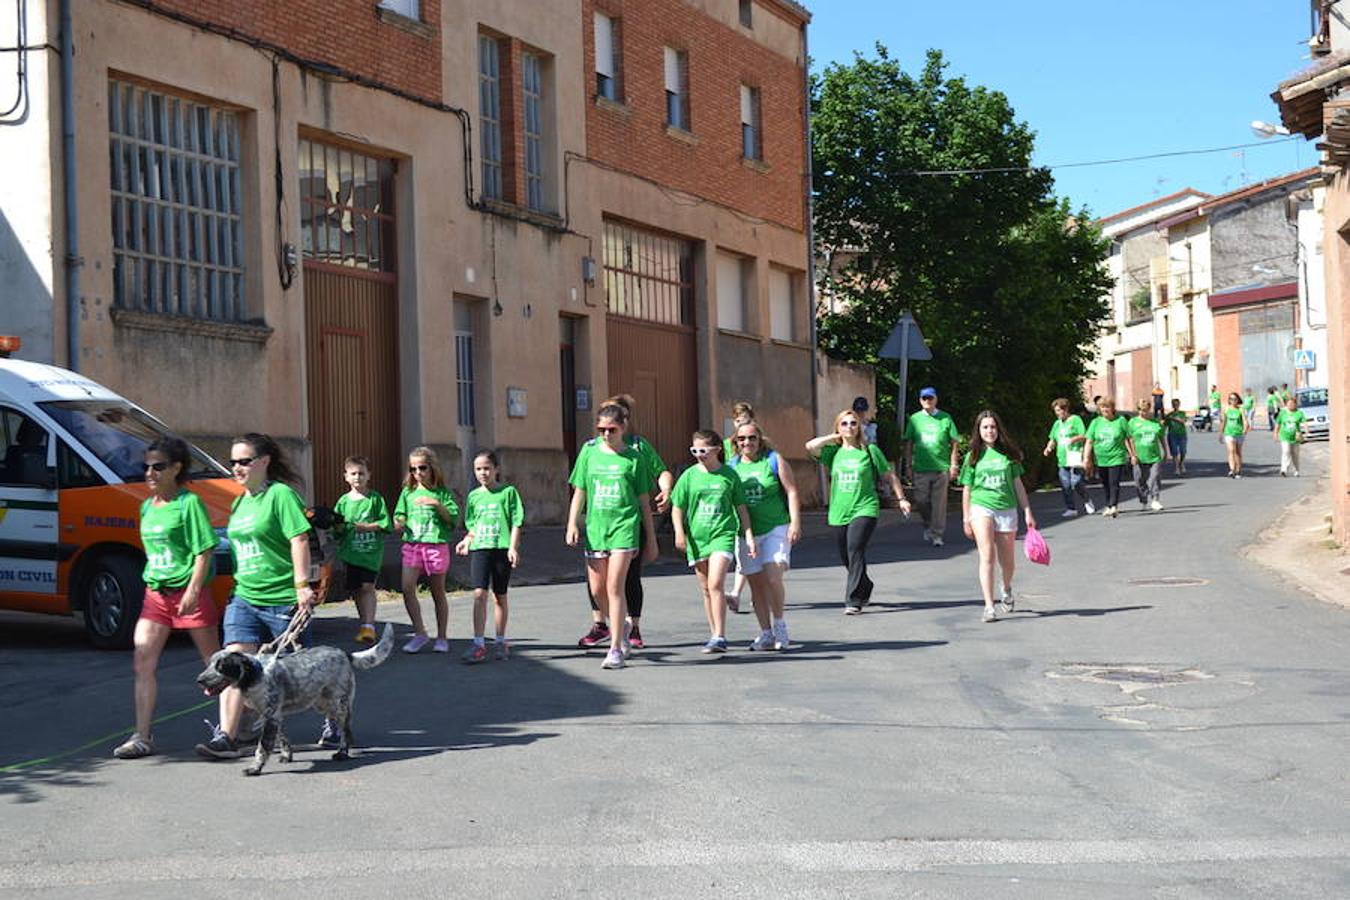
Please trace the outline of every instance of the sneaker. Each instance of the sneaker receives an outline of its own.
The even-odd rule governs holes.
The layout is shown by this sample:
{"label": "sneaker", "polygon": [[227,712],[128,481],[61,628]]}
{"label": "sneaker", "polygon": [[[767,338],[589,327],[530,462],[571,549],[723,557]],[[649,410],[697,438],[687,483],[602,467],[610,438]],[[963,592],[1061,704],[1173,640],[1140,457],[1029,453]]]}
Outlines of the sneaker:
{"label": "sneaker", "polygon": [[1158,499],[1154,499],[1150,505],[1150,509],[1156,512],[1165,509]]}
{"label": "sneaker", "polygon": [[775,641],[772,631],[764,631],[750,643],[748,649],[751,651],[765,651],[774,649]]}
{"label": "sneaker", "polygon": [[1234,480],[1239,480],[1242,478],[1242,474],[1239,472],[1235,472],[1233,476]]}
{"label": "sneaker", "polygon": [[376,632],[373,626],[362,624],[359,628],[355,638],[356,643],[369,644],[374,644],[377,639]]}
{"label": "sneaker", "polygon": [[426,634],[416,634],[402,647],[402,651],[406,653],[417,653],[424,649],[431,640]]}
{"label": "sneaker", "polygon": [[318,741],[318,747],[326,749],[338,749],[341,745],[341,736],[335,724],[331,719],[325,718],[322,730],[321,735]]}
{"label": "sneaker", "polygon": [[727,652],[728,646],[725,637],[720,636],[716,636],[710,638],[705,644],[701,652],[706,654],[721,653]]}
{"label": "sneaker", "polygon": [[1104,517],[1109,517],[1113,515],[1113,508],[1108,506],[1102,509],[1101,515]]}
{"label": "sneaker", "polygon": [[1112,518],[1118,517],[1119,513],[1118,507],[1114,506],[1110,508],[1110,514]]}
{"label": "sneaker", "polygon": [[236,741],[228,736],[219,726],[215,724],[212,738],[206,742],[197,744],[194,749],[201,756],[213,759],[238,759],[244,754]]}
{"label": "sneaker", "polygon": [[862,610],[861,606],[855,606],[849,605],[844,607],[844,615],[849,616],[855,616],[861,614]]}
{"label": "sneaker", "polygon": [[935,547],[940,547],[944,546],[944,541],[942,537],[935,534],[932,539],[932,545]]}
{"label": "sneaker", "polygon": [[1062,518],[1072,518],[1077,517],[1078,513],[1076,509],[1065,509],[1061,515]]}
{"label": "sneaker", "polygon": [[1085,510],[1087,515],[1092,515],[1096,513],[1096,508],[1094,504],[1089,500],[1085,502]]}
{"label": "sneaker", "polygon": [[1011,613],[1014,611],[1015,601],[1012,590],[1005,588],[1000,599],[1000,603],[1005,613]]}
{"label": "sneaker", "polygon": [[155,750],[152,739],[147,737],[143,737],[138,733],[133,733],[128,739],[114,749],[112,754],[119,759],[133,759],[142,758],[153,754]]}
{"label": "sneaker", "polygon": [[645,649],[645,643],[641,635],[638,623],[633,623],[629,631],[628,642],[632,649],[637,650]]}
{"label": "sneaker", "polygon": [[1180,467],[1180,474],[1183,475],[1187,474],[1187,472],[1185,464],[1183,463]]}
{"label": "sneaker", "polygon": [[612,647],[608,652],[602,664],[602,669],[619,669],[625,667],[625,661],[621,650]]}
{"label": "sneaker", "polygon": [[774,642],[774,650],[783,651],[790,648],[790,641],[787,627],[785,621],[775,625],[773,630]]}
{"label": "sneaker", "polygon": [[1300,473],[1296,468],[1293,472],[1293,477],[1300,477]]}
{"label": "sneaker", "polygon": [[985,623],[990,623],[997,620],[997,616],[993,607],[986,607],[983,613],[982,620]]}
{"label": "sneaker", "polygon": [[450,650],[450,643],[448,639],[442,638],[437,638],[433,645],[433,652],[440,653],[448,653]]}
{"label": "sneaker", "polygon": [[495,642],[495,648],[494,657],[496,661],[507,661],[510,656],[509,642],[503,640]]}
{"label": "sneaker", "polygon": [[464,663],[472,665],[486,661],[488,658],[488,652],[485,644],[479,644],[473,643],[465,652],[461,658]]}
{"label": "sneaker", "polygon": [[607,623],[594,621],[589,631],[578,640],[577,646],[581,648],[585,648],[589,649],[608,642],[610,639],[610,632]]}
{"label": "sneaker", "polygon": [[1287,477],[1287,472],[1283,469],[1281,469],[1280,472],[1281,477]]}
{"label": "sneaker", "polygon": [[934,536],[930,529],[925,529],[922,534],[923,540],[927,543],[931,543]]}

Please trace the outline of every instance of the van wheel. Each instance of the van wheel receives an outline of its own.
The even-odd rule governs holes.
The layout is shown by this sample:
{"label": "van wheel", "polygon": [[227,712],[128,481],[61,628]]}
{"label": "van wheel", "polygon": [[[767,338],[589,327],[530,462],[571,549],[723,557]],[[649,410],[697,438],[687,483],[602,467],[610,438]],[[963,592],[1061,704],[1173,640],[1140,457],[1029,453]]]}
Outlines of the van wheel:
{"label": "van wheel", "polygon": [[118,554],[106,554],[97,560],[84,579],[83,606],[85,629],[92,644],[101,649],[126,649],[131,647],[133,634],[140,612],[144,591],[140,568],[132,558]]}

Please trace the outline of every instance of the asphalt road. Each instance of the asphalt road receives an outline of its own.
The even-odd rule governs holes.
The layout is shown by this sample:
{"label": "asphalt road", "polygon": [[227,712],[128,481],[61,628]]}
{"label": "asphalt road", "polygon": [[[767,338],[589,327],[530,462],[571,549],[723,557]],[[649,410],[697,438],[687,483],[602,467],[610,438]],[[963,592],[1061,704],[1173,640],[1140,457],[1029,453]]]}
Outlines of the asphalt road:
{"label": "asphalt road", "polygon": [[[682,896],[719,889],[747,896],[1122,897],[1334,897],[1350,895],[1350,795],[1344,751],[1350,738],[1350,621],[1345,610],[1321,605],[1235,554],[1282,507],[1312,488],[1312,478],[1278,478],[1273,442],[1253,440],[1251,478],[1222,479],[1217,442],[1193,437],[1191,477],[1165,482],[1164,513],[1143,513],[1129,500],[1120,519],[1060,519],[1058,493],[1035,499],[1054,558],[1051,568],[1018,567],[1019,612],[994,624],[981,624],[974,552],[952,521],[944,549],[923,545],[918,524],[887,521],[874,542],[876,601],[861,618],[840,616],[841,572],[823,538],[801,545],[789,583],[790,627],[800,646],[784,655],[746,653],[753,618],[733,616],[729,631],[739,648],[722,658],[698,653],[706,628],[690,574],[650,577],[644,631],[651,645],[625,671],[601,671],[601,655],[573,648],[587,618],[579,585],[536,586],[513,591],[515,658],[471,668],[458,663],[469,612],[465,597],[452,604],[453,655],[396,656],[360,679],[356,726],[360,754],[341,764],[313,751],[245,780],[242,762],[202,762],[191,753],[213,711],[191,682],[200,666],[186,641],[173,644],[162,669],[158,757],[123,763],[109,757],[132,715],[129,655],[89,651],[73,624],[13,615],[0,617],[0,897],[400,896]],[[319,638],[343,646],[353,630],[346,609],[321,620]],[[310,714],[289,723],[297,739],[318,732]],[[1325,465],[1325,446],[1307,453],[1308,475]],[[401,605],[384,605],[380,615],[403,622]]]}

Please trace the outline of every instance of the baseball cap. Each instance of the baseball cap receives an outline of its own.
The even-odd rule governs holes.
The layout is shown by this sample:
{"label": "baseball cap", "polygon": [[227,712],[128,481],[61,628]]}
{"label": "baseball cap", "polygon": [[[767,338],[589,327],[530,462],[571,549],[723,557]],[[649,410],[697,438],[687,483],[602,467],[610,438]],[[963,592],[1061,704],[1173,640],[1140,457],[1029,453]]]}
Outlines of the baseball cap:
{"label": "baseball cap", "polygon": [[920,390],[918,395],[920,398],[937,397],[938,393],[934,387],[928,386],[930,387],[925,387]]}
{"label": "baseball cap", "polygon": [[869,402],[865,396],[858,396],[853,400],[851,408],[855,412],[860,413],[868,411],[870,407]]}

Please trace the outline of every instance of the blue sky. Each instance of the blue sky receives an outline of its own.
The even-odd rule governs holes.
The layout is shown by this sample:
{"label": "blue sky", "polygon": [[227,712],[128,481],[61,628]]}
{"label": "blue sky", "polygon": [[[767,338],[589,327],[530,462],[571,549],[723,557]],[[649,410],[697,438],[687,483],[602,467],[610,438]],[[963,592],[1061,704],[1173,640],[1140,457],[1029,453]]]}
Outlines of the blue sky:
{"label": "blue sky", "polygon": [[[917,72],[928,48],[942,49],[949,63],[948,73],[1006,93],[1018,115],[1037,132],[1037,164],[1072,163],[1257,142],[1248,124],[1255,119],[1278,123],[1278,112],[1269,97],[1276,84],[1311,63],[1305,43],[1311,32],[1307,0],[1126,0],[1110,3],[1074,0],[807,0],[814,16],[809,35],[810,49],[817,71],[830,61],[848,62],[856,49],[871,54],[874,42],[882,42],[907,71]],[[1225,192],[1249,183],[1316,164],[1312,142],[1275,139],[1247,150],[1054,171],[1058,191],[1098,217],[1189,187],[1212,193]]]}

